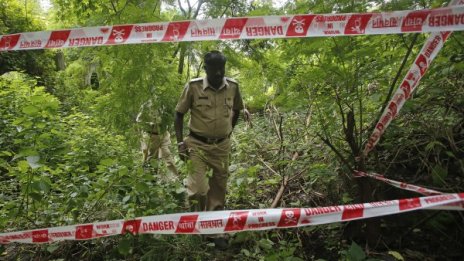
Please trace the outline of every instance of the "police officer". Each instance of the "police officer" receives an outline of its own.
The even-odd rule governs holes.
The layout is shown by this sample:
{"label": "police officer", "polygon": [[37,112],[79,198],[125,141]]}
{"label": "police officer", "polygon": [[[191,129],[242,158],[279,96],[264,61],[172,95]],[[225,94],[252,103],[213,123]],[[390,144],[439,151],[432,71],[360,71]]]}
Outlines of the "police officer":
{"label": "police officer", "polygon": [[141,148],[143,156],[143,163],[149,163],[153,159],[158,160],[163,159],[170,173],[164,174],[163,177],[166,181],[173,181],[177,179],[177,175],[178,173],[169,147],[171,142],[169,131],[161,131],[160,125],[161,125],[157,110],[155,109],[151,100],[149,100],[141,106],[140,112],[138,114],[136,120],[138,126],[142,133]]}
{"label": "police officer", "polygon": [[[191,172],[187,179],[187,191],[192,209],[196,211],[210,211],[223,209],[225,202],[226,187],[228,175],[229,159],[231,144],[229,137],[238,120],[239,112],[244,108],[238,84],[235,80],[224,77],[225,73],[226,57],[218,51],[210,51],[204,57],[206,77],[194,79],[187,83],[176,107],[175,128],[179,154],[180,158],[185,161],[188,157],[192,164]],[[184,141],[183,137],[183,117],[190,110],[189,134]],[[207,173],[208,169],[212,169],[212,174],[209,178]]]}

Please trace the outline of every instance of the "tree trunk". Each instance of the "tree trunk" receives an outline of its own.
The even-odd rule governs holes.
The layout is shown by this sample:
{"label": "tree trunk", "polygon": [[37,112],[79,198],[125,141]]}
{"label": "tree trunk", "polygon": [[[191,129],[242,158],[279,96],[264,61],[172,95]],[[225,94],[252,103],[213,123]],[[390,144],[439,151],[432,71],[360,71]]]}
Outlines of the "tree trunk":
{"label": "tree trunk", "polygon": [[178,74],[182,75],[183,73],[185,61],[186,49],[187,46],[183,43],[179,43],[180,47],[179,61],[178,70]]}
{"label": "tree trunk", "polygon": [[59,71],[65,70],[66,69],[66,65],[64,55],[62,51],[58,51],[55,56],[55,61],[56,69]]}

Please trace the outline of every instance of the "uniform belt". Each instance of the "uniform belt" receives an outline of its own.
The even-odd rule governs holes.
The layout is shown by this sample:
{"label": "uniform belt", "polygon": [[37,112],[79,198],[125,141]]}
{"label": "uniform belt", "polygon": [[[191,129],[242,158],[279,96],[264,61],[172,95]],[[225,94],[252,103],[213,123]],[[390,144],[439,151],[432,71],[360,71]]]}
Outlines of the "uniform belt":
{"label": "uniform belt", "polygon": [[204,143],[211,144],[216,144],[221,142],[225,140],[228,137],[218,138],[212,138],[204,137],[195,133],[196,132],[190,131],[190,136]]}

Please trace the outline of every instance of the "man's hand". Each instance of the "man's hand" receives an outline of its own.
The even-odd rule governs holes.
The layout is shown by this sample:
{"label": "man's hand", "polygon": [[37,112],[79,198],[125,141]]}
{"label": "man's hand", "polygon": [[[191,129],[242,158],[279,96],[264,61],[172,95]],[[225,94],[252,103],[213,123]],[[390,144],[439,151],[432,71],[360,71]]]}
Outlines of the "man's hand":
{"label": "man's hand", "polygon": [[244,120],[248,122],[251,121],[251,117],[252,117],[250,112],[246,109],[243,109],[244,119]]}
{"label": "man's hand", "polygon": [[180,159],[185,162],[188,160],[188,149],[187,145],[183,142],[180,142],[178,145],[178,151]]}
{"label": "man's hand", "polygon": [[243,109],[243,116],[245,121],[247,125],[251,128],[253,127],[252,121],[252,117],[250,112],[246,109]]}
{"label": "man's hand", "polygon": [[182,161],[186,162],[188,158],[188,149],[186,145],[183,141],[183,132],[182,134],[183,126],[183,120],[184,114],[181,113],[176,111],[174,125],[176,134],[176,138],[178,142],[178,150],[179,156]]}

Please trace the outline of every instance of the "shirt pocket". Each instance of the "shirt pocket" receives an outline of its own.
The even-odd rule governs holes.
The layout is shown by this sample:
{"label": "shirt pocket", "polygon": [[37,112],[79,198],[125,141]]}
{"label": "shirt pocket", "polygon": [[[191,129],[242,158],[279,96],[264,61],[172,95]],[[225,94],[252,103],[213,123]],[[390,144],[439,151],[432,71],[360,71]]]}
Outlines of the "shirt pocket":
{"label": "shirt pocket", "polygon": [[206,99],[202,97],[199,98],[198,97],[195,103],[195,106],[199,108],[211,107],[209,106],[211,106],[211,102],[208,97],[207,99],[206,97]]}
{"label": "shirt pocket", "polygon": [[204,98],[197,98],[195,102],[195,108],[200,114],[202,118],[210,118],[213,116],[210,114],[214,113],[212,111],[212,103],[210,99]]}

